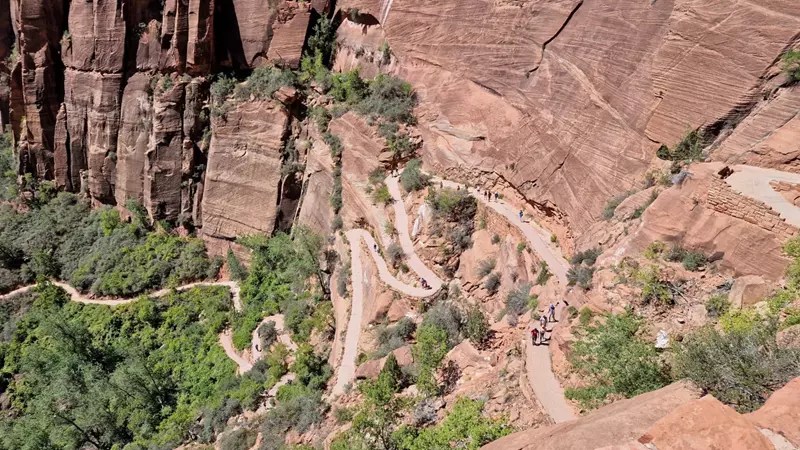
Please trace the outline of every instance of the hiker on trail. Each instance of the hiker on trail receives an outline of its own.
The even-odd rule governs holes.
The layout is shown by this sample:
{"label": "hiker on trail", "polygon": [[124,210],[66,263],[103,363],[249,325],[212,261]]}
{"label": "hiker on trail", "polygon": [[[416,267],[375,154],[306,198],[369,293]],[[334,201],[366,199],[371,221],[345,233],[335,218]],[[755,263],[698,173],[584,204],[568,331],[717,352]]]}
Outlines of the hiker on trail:
{"label": "hiker on trail", "polygon": [[547,317],[543,314],[542,314],[539,320],[541,325],[542,329],[546,330],[546,326],[548,321]]}
{"label": "hiker on trail", "polygon": [[494,194],[494,200],[497,201],[499,200],[499,195],[496,191]]}
{"label": "hiker on trail", "polygon": [[523,220],[523,210],[520,210],[518,214],[521,221]]}
{"label": "hiker on trail", "polygon": [[373,248],[375,252],[378,252],[378,247],[377,243],[374,243],[374,247]]}
{"label": "hiker on trail", "polygon": [[531,334],[532,344],[534,345],[538,345],[537,339],[538,341],[539,337],[539,330],[535,326],[533,327],[532,327],[530,332]]}
{"label": "hiker on trail", "polygon": [[556,306],[552,303],[550,303],[549,308],[549,315],[548,320],[552,322],[554,322],[556,321],[555,314]]}

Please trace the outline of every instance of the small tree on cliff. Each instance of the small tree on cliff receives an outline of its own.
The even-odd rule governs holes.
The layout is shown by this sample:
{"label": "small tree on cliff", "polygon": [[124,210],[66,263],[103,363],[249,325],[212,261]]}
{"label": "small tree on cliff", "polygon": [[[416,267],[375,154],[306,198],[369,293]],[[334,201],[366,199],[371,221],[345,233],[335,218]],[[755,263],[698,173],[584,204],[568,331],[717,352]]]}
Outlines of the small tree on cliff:
{"label": "small tree on cliff", "polygon": [[783,63],[783,69],[786,74],[791,82],[796,82],[800,81],[800,49],[796,49],[794,50],[790,50],[785,53],[782,59]]}

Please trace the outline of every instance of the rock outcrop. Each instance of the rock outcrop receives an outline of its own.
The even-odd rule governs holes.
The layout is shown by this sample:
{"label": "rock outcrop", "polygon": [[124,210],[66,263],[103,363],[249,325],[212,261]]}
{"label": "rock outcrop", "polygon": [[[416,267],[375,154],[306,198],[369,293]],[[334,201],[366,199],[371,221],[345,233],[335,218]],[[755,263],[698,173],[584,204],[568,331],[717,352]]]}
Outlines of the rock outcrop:
{"label": "rock outcrop", "polygon": [[557,449],[591,449],[608,447],[637,439],[658,421],[680,406],[685,405],[700,397],[700,391],[689,384],[680,382],[661,389],[609,405],[592,412],[578,419],[553,426],[514,433],[484,446],[484,450]]}
{"label": "rock outcrop", "polygon": [[724,165],[717,163],[693,164],[682,183],[661,192],[657,199],[647,208],[642,217],[643,221],[630,240],[625,240],[613,254],[641,253],[654,240],[702,251],[706,255],[720,254],[720,266],[733,271],[735,275],[759,275],[769,280],[777,280],[781,278],[789,261],[783,253],[782,248],[784,241],[798,231],[784,221],[773,211],[765,205],[736,193],[717,175]]}
{"label": "rock outcrop", "polygon": [[797,401],[800,390],[800,378],[796,378],[773,394],[760,409],[750,414],[742,415],[708,395],[698,399],[699,391],[684,382],[674,384],[667,387],[604,407],[576,420],[549,427],[515,433],[484,446],[485,450],[546,449],[647,449],[672,450],[717,448],[751,450],[792,449],[800,445],[797,421],[800,417],[800,405]]}
{"label": "rock outcrop", "polygon": [[214,121],[202,202],[203,232],[214,237],[233,238],[239,235],[262,232],[271,233],[274,228],[276,218],[284,136],[288,129],[289,113],[282,104],[270,100],[246,102],[237,105],[222,118]]}

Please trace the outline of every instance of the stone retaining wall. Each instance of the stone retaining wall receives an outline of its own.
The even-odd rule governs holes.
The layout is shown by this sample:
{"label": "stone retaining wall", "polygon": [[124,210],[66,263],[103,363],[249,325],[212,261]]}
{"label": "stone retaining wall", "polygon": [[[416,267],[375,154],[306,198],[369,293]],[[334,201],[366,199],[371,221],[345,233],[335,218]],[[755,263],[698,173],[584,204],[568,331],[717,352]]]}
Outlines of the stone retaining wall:
{"label": "stone retaining wall", "polygon": [[719,179],[713,179],[707,195],[708,206],[721,213],[749,222],[775,234],[782,240],[787,240],[797,234],[799,229],[785,222],[776,211],[761,202],[742,195],[731,189],[727,183]]}

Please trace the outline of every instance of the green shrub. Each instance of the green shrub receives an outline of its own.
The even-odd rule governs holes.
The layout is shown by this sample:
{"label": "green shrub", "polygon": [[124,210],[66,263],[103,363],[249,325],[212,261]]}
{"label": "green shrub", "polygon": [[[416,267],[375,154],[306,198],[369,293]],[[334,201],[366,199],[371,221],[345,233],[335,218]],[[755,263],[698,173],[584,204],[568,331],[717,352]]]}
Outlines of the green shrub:
{"label": "green shrub", "polygon": [[585,290],[591,289],[591,284],[595,268],[593,267],[582,264],[577,264],[570,267],[567,273],[568,286],[578,286]]}
{"label": "green shrub", "polygon": [[536,285],[544,286],[552,275],[549,270],[547,263],[541,260],[536,281]]}
{"label": "green shrub", "polygon": [[518,254],[524,253],[523,252],[527,247],[526,243],[522,242],[520,242],[519,244],[518,242],[516,249]]}
{"label": "green shrub", "polygon": [[429,183],[429,177],[421,172],[421,160],[417,159],[413,159],[406,164],[406,166],[400,176],[400,181],[405,191],[410,192],[422,189]]}
{"label": "green shrub", "polygon": [[239,260],[230,248],[227,253],[227,258],[228,268],[230,273],[231,279],[238,281],[244,280],[247,276],[247,271],[245,267],[241,264]]}
{"label": "green shrub", "polygon": [[695,130],[689,130],[678,144],[671,150],[663,144],[656,153],[660,159],[674,161],[693,161],[702,159],[702,151],[707,143],[706,139],[702,132]]}
{"label": "green shrub", "polygon": [[398,443],[397,449],[410,450],[448,449],[456,448],[470,450],[475,450],[512,432],[512,428],[507,425],[505,421],[486,418],[482,416],[483,402],[464,398],[458,398],[451,411],[442,422],[432,427],[422,428],[407,426],[401,429],[395,438]]}
{"label": "green shrub", "polygon": [[695,251],[686,251],[682,259],[682,264],[685,269],[691,271],[697,271],[701,269],[707,263],[707,259],[703,253]]}
{"label": "green shrub", "polygon": [[720,317],[720,324],[726,333],[747,333],[759,327],[763,326],[763,319],[754,309],[730,309]]}
{"label": "green shrub", "polygon": [[458,344],[462,339],[461,329],[464,322],[461,311],[449,302],[444,302],[440,301],[435,304],[425,313],[421,326],[432,325],[446,332],[446,342],[448,350]]}
{"label": "green shrub", "polygon": [[481,279],[487,276],[495,270],[496,264],[496,260],[493,258],[487,258],[482,260],[478,263],[478,267],[477,274]]}
{"label": "green shrub", "polygon": [[226,101],[233,93],[237,84],[237,80],[229,75],[221,74],[215,79],[210,88],[211,100],[211,113],[216,117],[223,116],[227,112]]}
{"label": "green shrub", "polygon": [[248,450],[255,444],[256,438],[256,432],[244,428],[238,428],[230,432],[223,434],[221,437],[220,450]]}
{"label": "green shrub", "polygon": [[531,302],[530,289],[531,291],[531,285],[527,283],[524,283],[509,291],[506,298],[505,306],[505,310],[508,315],[513,318],[512,321],[516,319],[527,310]]}
{"label": "green shrub", "polygon": [[613,218],[617,207],[627,198],[635,192],[629,191],[624,193],[617,196],[611,198],[606,204],[603,210],[602,214],[603,220],[609,220]]}
{"label": "green shrub", "polygon": [[579,314],[579,322],[582,327],[586,327],[590,324],[592,319],[594,316],[594,312],[589,308],[584,306],[580,309]]}
{"label": "green shrub", "polygon": [[434,376],[434,372],[439,366],[448,351],[447,344],[447,335],[446,331],[432,324],[423,324],[417,331],[415,344],[412,351],[415,363],[418,365],[417,385],[421,392],[427,395],[435,395],[438,391],[438,386]]}
{"label": "green shrub", "polygon": [[388,189],[388,186],[382,183],[373,191],[372,196],[373,202],[378,205],[389,205],[393,203],[393,199]]}
{"label": "green shrub", "polygon": [[251,98],[260,99],[267,99],[271,97],[273,93],[284,86],[290,86],[294,85],[296,81],[294,73],[290,71],[276,67],[259,67],[254,70],[244,83],[237,85],[234,91],[234,96],[239,100],[247,100]]}
{"label": "green shrub", "polygon": [[674,301],[673,295],[668,282],[662,279],[660,270],[655,266],[651,266],[638,272],[637,276],[637,280],[642,290],[642,299],[645,304],[655,304],[659,306],[672,305]]}
{"label": "green shrub", "polygon": [[687,252],[683,247],[678,244],[673,244],[670,248],[664,255],[664,259],[671,262],[678,262],[682,261],[685,256]]}
{"label": "green shrub", "polygon": [[377,337],[378,347],[371,356],[374,359],[385,356],[394,350],[408,344],[412,339],[417,326],[411,318],[404,317],[393,326],[379,328]]}
{"label": "green shrub", "polygon": [[467,312],[464,332],[466,336],[473,344],[476,348],[481,349],[485,348],[490,332],[489,322],[479,307],[473,306]]}
{"label": "green shrub", "polygon": [[0,200],[5,201],[11,200],[17,197],[18,192],[17,179],[17,159],[14,154],[13,149],[13,139],[10,133],[0,134]]}
{"label": "green shrub", "polygon": [[659,258],[663,254],[666,252],[667,248],[666,244],[660,241],[654,241],[648,245],[643,253],[644,257],[651,260],[655,260]]}
{"label": "green shrub", "polygon": [[800,375],[800,350],[780,348],[775,341],[775,325],[768,325],[728,331],[723,334],[712,327],[704,328],[690,335],[681,343],[676,354],[674,369],[677,376],[688,378],[716,398],[743,413],[755,410],[760,407],[771,393],[793,378]]}
{"label": "green shrub", "polygon": [[715,319],[718,319],[725,315],[730,308],[730,302],[727,295],[723,294],[715,294],[708,298],[705,304],[708,316]]}
{"label": "green shrub", "polygon": [[590,266],[595,264],[596,260],[602,252],[599,248],[592,248],[576,254],[570,260],[571,264],[580,264],[584,263]]}
{"label": "green shrub", "polygon": [[501,240],[500,236],[496,234],[494,234],[491,239],[492,244],[499,244]]}
{"label": "green shrub", "polygon": [[533,311],[537,311],[539,306],[539,300],[538,295],[534,294],[530,295],[527,307],[528,307],[528,310]]}
{"label": "green shrub", "polygon": [[442,216],[447,220],[451,222],[458,222],[473,221],[477,210],[477,200],[473,197],[465,190],[455,190],[448,188],[441,188],[439,189],[431,189],[427,198],[428,203],[431,205],[436,214]]}
{"label": "green shrub", "polygon": [[582,401],[584,407],[594,407],[603,403],[609,394],[618,394],[627,398],[657,389],[667,384],[670,380],[653,346],[637,336],[642,324],[641,320],[628,313],[607,315],[601,324],[585,326],[573,348],[571,359],[576,369],[589,379],[590,383],[587,387],[570,390],[567,394],[568,398]]}
{"label": "green shrub", "polygon": [[782,67],[784,72],[792,83],[800,81],[800,50],[796,49],[792,49],[785,53],[782,58]]}
{"label": "green shrub", "polygon": [[490,295],[494,295],[499,289],[501,283],[501,279],[500,275],[496,272],[494,272],[487,277],[484,282],[484,287]]}
{"label": "green shrub", "polygon": [[348,72],[340,74],[334,74],[332,77],[332,85],[329,93],[336,101],[354,105],[362,101],[367,94],[368,84],[361,78],[357,68]]}
{"label": "green shrub", "polygon": [[278,337],[278,335],[276,327],[276,323],[273,321],[268,321],[258,326],[257,331],[258,336],[260,341],[260,346],[263,352],[271,347],[273,343],[275,343]]}
{"label": "green shrub", "polygon": [[370,82],[366,93],[356,109],[363,114],[370,117],[381,117],[392,122],[414,123],[413,109],[416,105],[417,99],[410,84],[392,76],[380,74]]}
{"label": "green shrub", "polygon": [[393,268],[397,268],[406,256],[400,244],[396,242],[392,242],[387,248],[386,252],[389,261]]}

